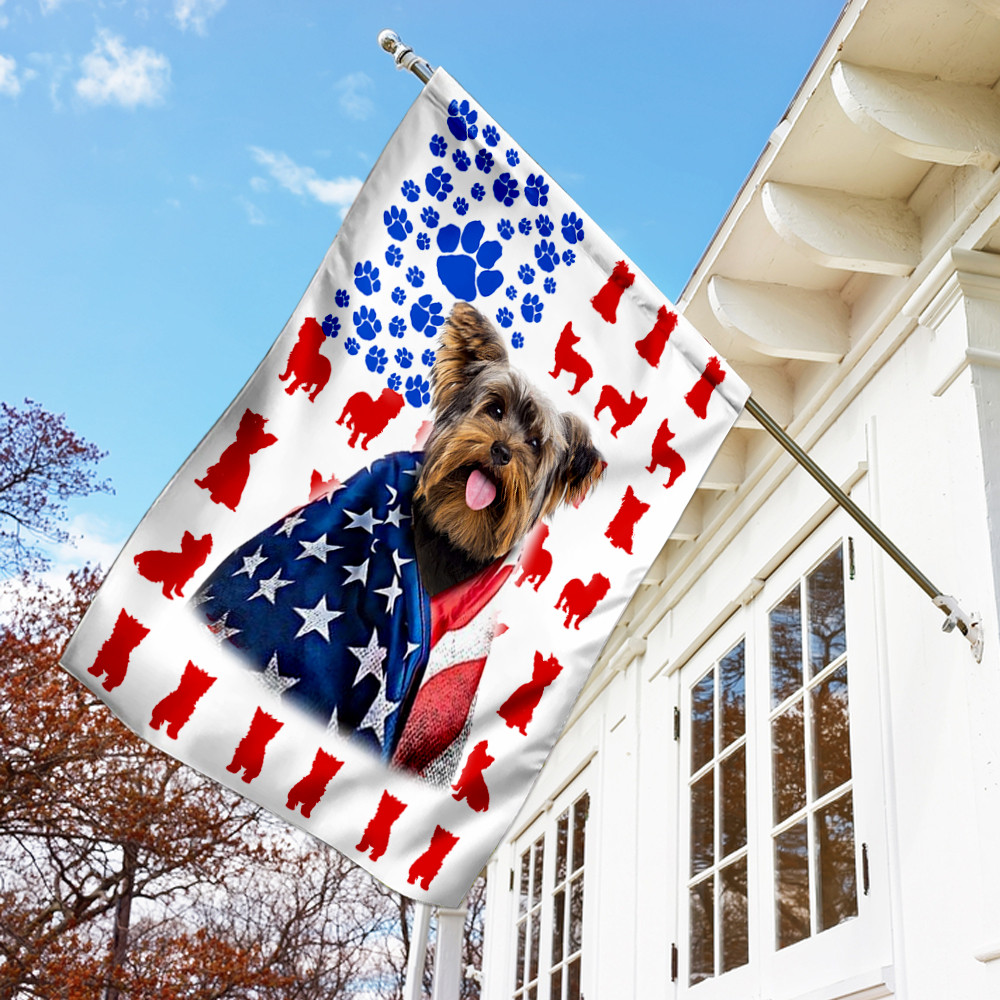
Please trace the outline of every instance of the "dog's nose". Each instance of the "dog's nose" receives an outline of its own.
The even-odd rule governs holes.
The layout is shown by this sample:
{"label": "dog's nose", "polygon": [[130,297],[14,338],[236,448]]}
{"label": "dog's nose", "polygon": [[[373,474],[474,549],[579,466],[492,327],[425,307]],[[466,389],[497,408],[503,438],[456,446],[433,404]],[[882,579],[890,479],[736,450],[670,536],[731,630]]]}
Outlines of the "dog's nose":
{"label": "dog's nose", "polygon": [[493,464],[500,466],[508,464],[511,459],[511,452],[507,445],[499,441],[495,441],[491,447],[491,457]]}

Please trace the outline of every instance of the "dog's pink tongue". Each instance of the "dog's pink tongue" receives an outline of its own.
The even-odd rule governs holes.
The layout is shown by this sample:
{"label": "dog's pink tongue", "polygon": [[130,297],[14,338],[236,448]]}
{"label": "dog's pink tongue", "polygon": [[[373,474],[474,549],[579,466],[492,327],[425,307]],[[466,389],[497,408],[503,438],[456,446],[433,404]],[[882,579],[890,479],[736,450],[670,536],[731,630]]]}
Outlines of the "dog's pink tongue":
{"label": "dog's pink tongue", "polygon": [[496,496],[496,486],[486,475],[476,468],[469,476],[466,487],[466,503],[471,510],[481,510],[488,506]]}

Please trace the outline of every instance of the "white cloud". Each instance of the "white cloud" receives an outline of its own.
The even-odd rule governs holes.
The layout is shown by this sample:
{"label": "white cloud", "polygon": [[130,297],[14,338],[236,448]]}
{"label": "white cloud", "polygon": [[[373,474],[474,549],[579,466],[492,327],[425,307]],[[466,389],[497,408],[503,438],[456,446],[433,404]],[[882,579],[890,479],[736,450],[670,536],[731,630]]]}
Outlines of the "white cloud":
{"label": "white cloud", "polygon": [[264,177],[255,176],[250,179],[249,183],[251,188],[258,193],[266,193],[269,189],[269,183]]}
{"label": "white cloud", "polygon": [[43,15],[48,15],[60,7],[64,0],[39,0],[39,5]]}
{"label": "white cloud", "polygon": [[15,97],[20,93],[21,87],[21,83],[16,74],[17,64],[13,58],[0,55],[0,95]]}
{"label": "white cloud", "polygon": [[241,196],[237,199],[247,214],[248,222],[252,225],[264,225],[266,220],[261,210],[255,205],[243,196]]}
{"label": "white cloud", "polygon": [[335,89],[339,96],[339,103],[342,110],[349,116],[358,120],[364,120],[371,116],[375,109],[375,105],[369,94],[373,89],[374,85],[372,79],[363,72],[355,72],[342,77],[335,85]]}
{"label": "white cloud", "polygon": [[273,178],[283,187],[295,194],[311,196],[320,203],[339,207],[342,219],[362,186],[362,180],[356,177],[326,179],[319,177],[313,168],[300,166],[283,153],[277,153],[251,146],[251,152],[256,162],[267,168]]}
{"label": "white cloud", "polygon": [[226,0],[174,0],[173,14],[175,19],[182,30],[187,30],[190,26],[197,34],[205,35],[207,20],[216,14],[225,4]]}
{"label": "white cloud", "polygon": [[133,108],[140,104],[154,105],[162,102],[170,83],[170,64],[167,57],[147,47],[126,48],[123,38],[102,29],[95,40],[94,49],[80,61],[85,74],[76,83],[76,91],[83,99],[95,104],[114,103]]}

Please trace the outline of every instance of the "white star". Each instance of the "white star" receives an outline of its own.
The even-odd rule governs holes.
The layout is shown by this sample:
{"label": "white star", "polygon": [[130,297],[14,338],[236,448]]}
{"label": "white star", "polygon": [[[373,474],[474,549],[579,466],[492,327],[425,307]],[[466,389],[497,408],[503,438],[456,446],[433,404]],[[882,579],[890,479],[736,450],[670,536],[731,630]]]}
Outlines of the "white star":
{"label": "white star", "polygon": [[408,659],[412,653],[420,648],[420,645],[412,642],[408,641],[404,659]]}
{"label": "white star", "polygon": [[359,581],[364,586],[367,582],[367,577],[369,562],[367,558],[362,564],[355,566],[343,566],[348,572],[347,578],[344,582],[344,586],[352,582]]}
{"label": "white star", "polygon": [[382,677],[382,664],[387,655],[387,649],[380,646],[378,640],[377,631],[373,629],[372,637],[367,647],[363,648],[357,647],[348,647],[350,652],[356,656],[359,662],[359,669],[354,681],[355,687],[365,676],[372,675],[381,681]]}
{"label": "white star", "polygon": [[398,495],[398,491],[391,485],[387,483],[388,484],[384,484],[390,493],[389,505],[394,504]]}
{"label": "white star", "polygon": [[310,542],[300,540],[299,543],[302,547],[304,551],[296,558],[298,560],[313,556],[325,564],[327,552],[339,550],[341,546],[331,545],[327,544],[328,535],[324,534],[322,538],[318,538]]}
{"label": "white star", "polygon": [[214,599],[214,596],[208,592],[198,593],[190,600],[191,607],[194,608],[198,607],[202,604]]}
{"label": "white star", "polygon": [[267,557],[262,556],[262,544],[252,555],[243,557],[243,567],[231,575],[234,577],[245,573],[249,579],[252,579],[256,570],[263,562],[267,561]]}
{"label": "white star", "polygon": [[352,523],[346,526],[345,530],[356,528],[361,528],[371,534],[375,525],[383,523],[374,518],[372,507],[365,512],[360,514],[345,510],[345,513],[352,519]]}
{"label": "white star", "polygon": [[339,734],[339,726],[337,708],[335,707],[328,723],[326,730],[327,733],[335,735]]}
{"label": "white star", "polygon": [[400,528],[400,523],[402,519],[409,519],[411,515],[405,515],[401,513],[402,507],[398,506],[389,510],[383,523],[390,524]]}
{"label": "white star", "polygon": [[397,598],[405,592],[398,586],[398,578],[394,577],[392,584],[386,588],[376,589],[375,593],[381,594],[387,598],[387,614],[392,614],[394,609],[394,605]]}
{"label": "white star", "polygon": [[399,556],[398,550],[393,550],[392,555],[393,561],[395,566],[397,575],[402,576],[402,566],[403,566],[413,561],[413,558],[401,559]]}
{"label": "white star", "polygon": [[384,679],[375,698],[364,718],[358,726],[359,730],[369,728],[373,730],[380,745],[384,743],[386,718],[399,707],[399,703],[390,702],[386,699]]}
{"label": "white star", "polygon": [[277,655],[276,651],[272,656],[265,670],[257,674],[257,678],[264,688],[280,698],[285,691],[299,682],[300,678],[282,677],[279,672]]}
{"label": "white star", "polygon": [[293,531],[299,524],[304,523],[305,519],[298,516],[298,511],[285,518],[280,528],[275,531],[275,535],[284,534],[290,539]]}
{"label": "white star", "polygon": [[240,629],[232,628],[228,627],[227,622],[229,611],[227,611],[216,621],[208,624],[208,629],[218,645],[241,631]]}
{"label": "white star", "polygon": [[258,590],[247,599],[248,601],[260,596],[265,597],[270,604],[275,605],[275,596],[278,590],[282,588],[293,584],[293,580],[280,580],[282,570],[280,567],[271,578],[263,579],[258,582]]}
{"label": "white star", "polygon": [[314,608],[294,608],[293,610],[303,618],[303,623],[294,638],[299,638],[312,631],[319,632],[329,643],[329,622],[341,616],[343,612],[327,610],[325,593]]}
{"label": "white star", "polygon": [[402,474],[417,477],[419,476],[422,467],[422,463],[418,463],[414,469],[410,470],[403,470]]}

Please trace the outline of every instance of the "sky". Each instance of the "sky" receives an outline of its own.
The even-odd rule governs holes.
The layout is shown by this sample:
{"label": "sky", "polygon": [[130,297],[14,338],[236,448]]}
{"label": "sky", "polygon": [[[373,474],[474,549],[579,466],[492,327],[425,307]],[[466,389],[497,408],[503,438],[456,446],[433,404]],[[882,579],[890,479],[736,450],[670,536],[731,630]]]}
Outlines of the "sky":
{"label": "sky", "polygon": [[520,143],[672,300],[676,300],[838,18],[842,0],[668,0],[616,3],[505,0],[494,4],[315,0],[0,0],[0,401],[36,400],[108,453],[98,468],[116,492],[72,502],[68,513],[76,547],[51,550],[57,573],[89,560],[106,567],[156,497],[248,378],[291,314],[376,158],[419,91],[417,77],[398,71],[376,42],[380,29],[391,28],[433,66],[442,65]]}

